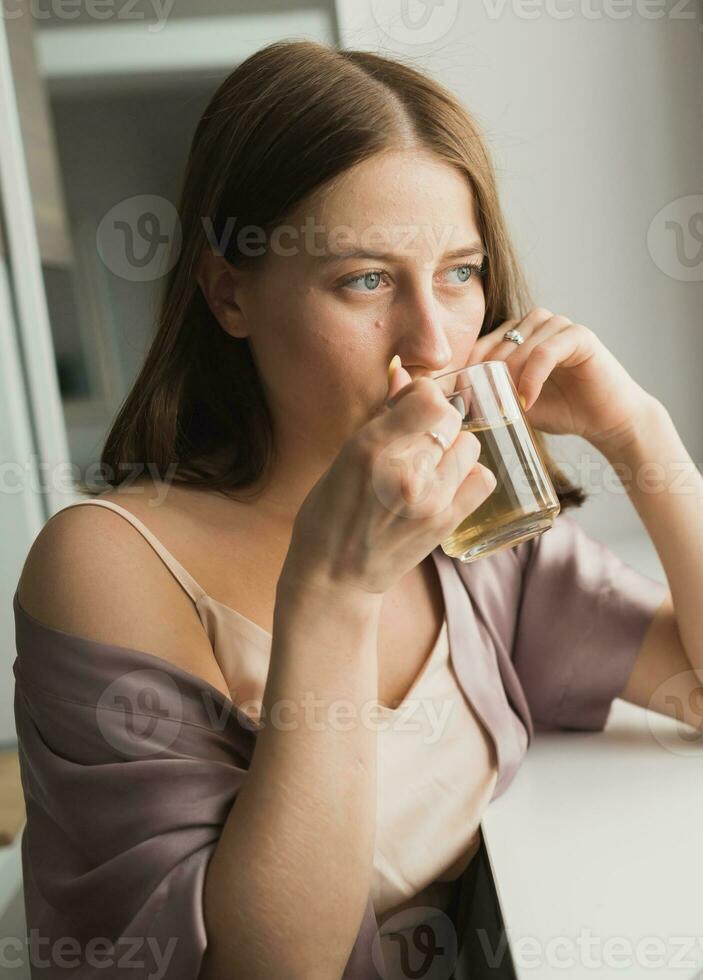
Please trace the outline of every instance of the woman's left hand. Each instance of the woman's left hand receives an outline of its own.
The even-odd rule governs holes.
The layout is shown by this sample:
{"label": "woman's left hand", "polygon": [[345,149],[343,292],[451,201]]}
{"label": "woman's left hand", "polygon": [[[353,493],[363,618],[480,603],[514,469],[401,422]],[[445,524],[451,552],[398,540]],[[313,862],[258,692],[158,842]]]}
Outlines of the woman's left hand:
{"label": "woman's left hand", "polygon": [[[535,308],[520,320],[509,320],[475,342],[468,364],[491,360],[504,360],[519,394],[524,396],[524,406],[530,423],[535,429],[554,434],[576,433],[601,449],[627,442],[636,431],[654,397],[637,384],[613,355],[590,329],[542,308]],[[526,341],[520,345],[502,337],[511,328],[518,329]]]}

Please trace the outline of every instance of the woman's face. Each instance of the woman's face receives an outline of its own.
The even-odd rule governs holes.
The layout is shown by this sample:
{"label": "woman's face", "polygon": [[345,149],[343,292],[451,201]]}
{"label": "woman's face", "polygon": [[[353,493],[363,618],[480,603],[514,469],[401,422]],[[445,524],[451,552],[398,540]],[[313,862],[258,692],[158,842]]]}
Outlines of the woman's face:
{"label": "woman's face", "polygon": [[[482,281],[476,271],[483,258],[471,190],[465,177],[425,151],[402,151],[373,156],[309,198],[269,240],[268,253],[255,272],[235,271],[220,258],[205,280],[208,298],[223,328],[235,336],[248,336],[280,439],[298,442],[303,432],[322,455],[336,454],[342,442],[381,408],[387,388],[387,367],[396,352],[413,379],[458,369],[466,363],[484,320],[485,302]],[[230,289],[224,308],[212,304],[215,292]]]}

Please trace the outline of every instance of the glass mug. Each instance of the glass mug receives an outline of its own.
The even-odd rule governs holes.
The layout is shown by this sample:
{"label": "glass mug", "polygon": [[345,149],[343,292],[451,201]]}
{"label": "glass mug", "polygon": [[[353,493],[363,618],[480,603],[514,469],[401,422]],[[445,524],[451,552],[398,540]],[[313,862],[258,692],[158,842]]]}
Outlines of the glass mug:
{"label": "glass mug", "polygon": [[478,461],[494,473],[498,482],[490,495],[440,545],[448,556],[467,563],[516,545],[540,534],[551,527],[560,510],[559,501],[505,362],[495,360],[482,362],[434,377],[448,399],[463,416],[462,429],[473,431],[482,445]]}

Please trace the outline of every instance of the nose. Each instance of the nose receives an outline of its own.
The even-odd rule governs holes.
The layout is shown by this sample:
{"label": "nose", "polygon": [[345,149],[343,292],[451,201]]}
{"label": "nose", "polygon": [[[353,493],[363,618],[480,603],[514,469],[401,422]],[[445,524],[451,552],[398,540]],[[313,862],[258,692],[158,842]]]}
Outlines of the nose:
{"label": "nose", "polygon": [[396,311],[400,321],[396,350],[400,355],[403,365],[413,378],[441,371],[451,364],[453,353],[437,304],[429,300],[419,299],[405,305]]}

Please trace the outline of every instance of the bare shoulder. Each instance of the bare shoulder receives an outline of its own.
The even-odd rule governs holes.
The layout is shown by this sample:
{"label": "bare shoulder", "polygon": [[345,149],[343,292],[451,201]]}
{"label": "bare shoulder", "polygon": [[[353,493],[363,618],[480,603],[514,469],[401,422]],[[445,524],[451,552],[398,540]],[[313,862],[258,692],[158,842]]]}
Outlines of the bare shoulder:
{"label": "bare shoulder", "polygon": [[[229,691],[193,602],[139,531],[119,514],[108,508],[99,506],[68,507],[54,515],[44,526],[34,541],[25,561],[18,585],[18,598],[23,609],[37,620],[56,629],[101,642],[143,651],[162,658],[207,681],[228,697]],[[119,493],[103,494],[102,499],[120,502]]]}

